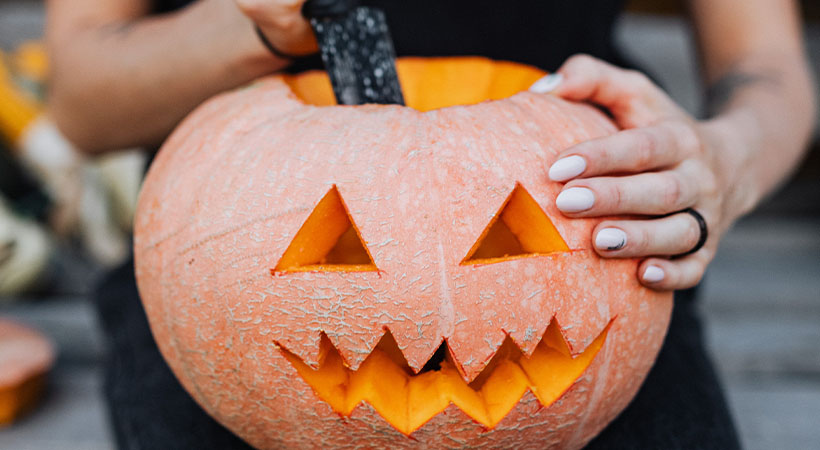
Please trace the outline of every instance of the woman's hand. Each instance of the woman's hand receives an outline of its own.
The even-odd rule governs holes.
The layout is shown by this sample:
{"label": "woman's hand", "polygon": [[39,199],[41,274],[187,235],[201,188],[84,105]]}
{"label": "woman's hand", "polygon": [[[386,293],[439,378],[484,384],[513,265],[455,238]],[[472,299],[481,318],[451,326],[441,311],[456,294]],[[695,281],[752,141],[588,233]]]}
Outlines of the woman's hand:
{"label": "woman's hand", "polygon": [[[645,258],[638,267],[638,279],[648,287],[660,290],[682,289],[697,285],[715,253],[720,236],[737,216],[752,205],[726,205],[733,175],[722,169],[719,155],[730,145],[735,145],[720,124],[695,121],[642,73],[621,69],[586,55],[571,57],[555,74],[534,84],[531,91],[551,93],[569,100],[590,102],[608,110],[622,130],[614,135],[581,143],[563,151],[549,169],[549,178],[566,184],[556,199],[556,206],[568,217],[635,216],[629,219],[603,221],[592,231],[595,251],[605,258]],[[708,238],[702,248],[691,254],[677,258],[695,247],[700,237],[699,223],[693,215],[680,211],[691,207],[703,216],[708,228]]]}
{"label": "woman's hand", "polygon": [[240,10],[256,24],[274,48],[283,54],[292,55],[307,55],[317,51],[317,43],[310,25],[301,12],[305,0],[235,0]]}

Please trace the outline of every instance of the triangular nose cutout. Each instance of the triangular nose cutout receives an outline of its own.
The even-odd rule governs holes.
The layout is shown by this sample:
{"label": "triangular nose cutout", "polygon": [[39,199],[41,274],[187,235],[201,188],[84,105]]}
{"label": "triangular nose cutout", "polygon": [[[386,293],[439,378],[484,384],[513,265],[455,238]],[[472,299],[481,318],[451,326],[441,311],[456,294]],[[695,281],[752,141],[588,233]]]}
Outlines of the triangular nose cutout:
{"label": "triangular nose cutout", "polygon": [[546,214],[532,197],[520,184],[516,183],[515,188],[463,260],[461,264],[486,264],[524,257],[569,251],[568,247]]}
{"label": "triangular nose cutout", "polygon": [[374,271],[378,270],[346,208],[335,184],[319,202],[295,236],[275,268],[274,272],[315,271]]}

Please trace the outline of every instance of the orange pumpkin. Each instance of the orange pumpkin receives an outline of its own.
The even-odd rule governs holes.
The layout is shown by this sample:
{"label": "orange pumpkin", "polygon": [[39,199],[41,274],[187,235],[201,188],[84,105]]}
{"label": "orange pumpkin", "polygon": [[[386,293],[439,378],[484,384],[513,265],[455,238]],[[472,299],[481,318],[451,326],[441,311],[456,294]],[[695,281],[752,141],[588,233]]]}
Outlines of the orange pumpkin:
{"label": "orange pumpkin", "polygon": [[51,342],[38,331],[4,318],[0,317],[0,429],[10,424],[34,408],[41,398],[46,385],[47,375],[54,363],[55,357],[55,351]]}
{"label": "orange pumpkin", "polygon": [[246,88],[215,97],[192,113],[166,142],[150,170],[139,201],[135,241],[138,285],[158,347],[183,385],[207,412],[249,443],[260,448],[408,447],[580,448],[627,406],[652,364],[663,339],[671,310],[671,295],[645,289],[636,281],[636,260],[603,260],[591,248],[591,231],[598,219],[566,219],[553,207],[560,185],[548,181],[545,171],[558,152],[577,142],[613,133],[617,128],[595,108],[522,91],[543,74],[534,68],[476,58],[400,59],[397,67],[409,107],[390,105],[335,106],[327,77],[320,72],[266,78]]}

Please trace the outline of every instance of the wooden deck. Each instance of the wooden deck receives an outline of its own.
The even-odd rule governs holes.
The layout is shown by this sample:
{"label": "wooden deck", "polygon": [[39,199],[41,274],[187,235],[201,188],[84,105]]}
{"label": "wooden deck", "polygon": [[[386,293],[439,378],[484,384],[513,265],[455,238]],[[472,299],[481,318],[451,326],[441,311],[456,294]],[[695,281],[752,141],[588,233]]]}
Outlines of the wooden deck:
{"label": "wooden deck", "polygon": [[[809,181],[790,189],[762,212],[741,222],[724,239],[720,253],[711,266],[703,288],[702,305],[708,339],[718,367],[724,379],[731,404],[746,449],[820,448],[820,257],[820,214],[798,214],[799,211],[820,211],[820,183]],[[42,407],[14,426],[0,431],[0,449],[106,449],[114,447],[101,394],[100,363],[104,346],[96,320],[85,295],[95,274],[85,266],[64,261],[64,287],[58,295],[9,304],[0,301],[0,315],[17,318],[46,331],[59,346],[59,361],[51,379],[51,389]],[[696,108],[695,71],[683,64],[690,50],[680,23],[674,19],[630,17],[618,37],[646,67],[650,68],[688,108]],[[0,46],[7,46],[24,36],[36,36],[42,23],[38,3],[29,1],[7,1],[0,4]],[[816,63],[820,62],[820,32],[815,28],[810,46]]]}

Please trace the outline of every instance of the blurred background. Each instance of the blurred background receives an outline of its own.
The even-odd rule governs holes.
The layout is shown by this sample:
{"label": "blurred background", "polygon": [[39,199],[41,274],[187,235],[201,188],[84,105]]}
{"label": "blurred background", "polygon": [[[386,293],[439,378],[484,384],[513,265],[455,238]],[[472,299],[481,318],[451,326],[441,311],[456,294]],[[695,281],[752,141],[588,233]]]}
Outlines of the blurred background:
{"label": "blurred background", "polygon": [[[43,27],[43,2],[35,0],[0,0],[0,199],[0,316],[31,325],[48,336],[57,348],[57,357],[44,398],[36,409],[8,426],[0,426],[0,449],[108,449],[114,446],[101,393],[101,363],[105,348],[88,295],[100,273],[127,255],[131,220],[145,158],[139,151],[126,149],[113,155],[91,160],[78,155],[41,115],[47,63],[40,41]],[[813,147],[794,179],[726,235],[720,252],[708,271],[701,294],[707,337],[716,363],[724,381],[744,446],[749,449],[796,448],[820,448],[820,306],[820,139],[815,137]],[[689,112],[699,112],[701,92],[690,31],[677,1],[633,0],[618,27],[617,38],[623,51],[654,76]],[[802,1],[806,20],[805,35],[815,72],[820,72],[820,1]]]}

